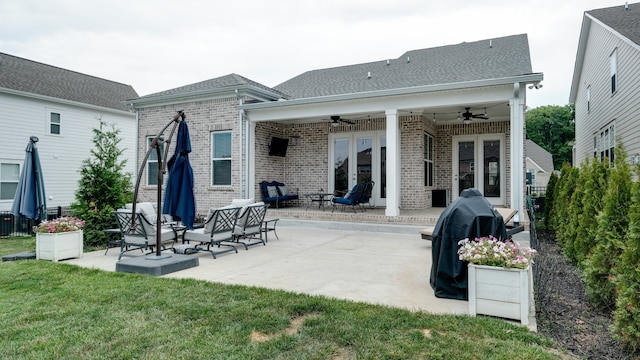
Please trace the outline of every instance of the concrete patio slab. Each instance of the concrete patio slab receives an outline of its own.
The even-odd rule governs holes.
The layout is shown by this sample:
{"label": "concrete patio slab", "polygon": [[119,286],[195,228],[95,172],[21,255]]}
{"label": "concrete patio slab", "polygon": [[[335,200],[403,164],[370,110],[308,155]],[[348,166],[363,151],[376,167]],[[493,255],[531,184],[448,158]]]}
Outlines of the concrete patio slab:
{"label": "concrete patio slab", "polygon": [[[207,251],[185,256],[197,257],[199,266],[163,275],[169,278],[191,278],[220,283],[254,286],[363,302],[439,314],[468,314],[468,301],[437,298],[429,284],[431,264],[431,242],[422,239],[417,231],[411,234],[384,232],[369,232],[358,229],[350,231],[332,229],[328,225],[323,229],[296,225],[291,227],[284,222],[277,229],[278,239],[270,234],[267,246],[255,246],[245,251],[241,246],[238,253],[228,253],[220,255],[215,260]],[[80,259],[68,259],[64,263],[110,271],[115,271],[118,252],[113,251],[105,255],[103,250],[84,254]],[[535,330],[535,318],[530,318],[530,329]]]}

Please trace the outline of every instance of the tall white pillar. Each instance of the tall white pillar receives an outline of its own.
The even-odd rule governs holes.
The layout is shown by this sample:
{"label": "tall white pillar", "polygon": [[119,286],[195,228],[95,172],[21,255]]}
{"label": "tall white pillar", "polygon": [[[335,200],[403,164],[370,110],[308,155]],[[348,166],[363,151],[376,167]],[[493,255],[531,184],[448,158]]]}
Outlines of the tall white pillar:
{"label": "tall white pillar", "polygon": [[386,195],[387,194],[385,216],[400,216],[400,173],[401,169],[400,164],[400,136],[397,109],[391,109],[386,111],[386,175],[387,184]]}
{"label": "tall white pillar", "polygon": [[248,143],[246,156],[248,164],[248,170],[246,173],[247,178],[246,181],[248,189],[247,190],[248,198],[256,199],[255,192],[255,183],[256,179],[255,162],[255,145],[256,123],[252,122],[247,119],[248,135],[247,143]]}
{"label": "tall white pillar", "polygon": [[524,100],[524,94],[520,94],[524,90],[519,83],[514,83],[514,95],[510,102],[510,108],[511,126],[510,133],[511,141],[510,145],[511,175],[511,180],[510,185],[511,189],[510,200],[510,207],[517,210],[518,219],[513,220],[524,220],[524,208],[523,204],[524,194]]}

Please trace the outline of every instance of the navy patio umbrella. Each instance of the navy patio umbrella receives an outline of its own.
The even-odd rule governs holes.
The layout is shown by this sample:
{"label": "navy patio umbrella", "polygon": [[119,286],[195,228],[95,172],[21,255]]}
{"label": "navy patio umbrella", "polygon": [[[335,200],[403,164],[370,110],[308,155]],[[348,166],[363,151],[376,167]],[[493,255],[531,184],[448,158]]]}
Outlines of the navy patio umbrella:
{"label": "navy patio umbrella", "polygon": [[193,170],[190,164],[188,155],[191,151],[190,136],[186,122],[184,120],[179,123],[175,151],[167,163],[168,173],[163,209],[163,213],[178,217],[187,229],[193,229],[193,225],[195,218],[195,198],[193,190],[194,182]]}
{"label": "navy patio umbrella", "polygon": [[46,199],[41,166],[36,143],[39,139],[35,136],[31,136],[26,149],[26,154],[13,203],[11,211],[16,217],[23,216],[38,221],[43,221],[47,220]]}

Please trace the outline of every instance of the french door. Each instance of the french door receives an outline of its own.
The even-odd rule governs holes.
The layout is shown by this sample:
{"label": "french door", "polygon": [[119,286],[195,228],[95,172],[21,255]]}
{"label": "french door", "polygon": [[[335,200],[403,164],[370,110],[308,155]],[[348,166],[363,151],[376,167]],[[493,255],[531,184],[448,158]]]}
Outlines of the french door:
{"label": "french door", "polygon": [[453,199],[457,198],[463,190],[470,188],[477,188],[492,205],[505,205],[506,194],[505,149],[504,134],[491,134],[489,135],[467,136],[458,136],[453,138],[452,171],[453,169]]}
{"label": "french door", "polygon": [[351,189],[358,183],[371,180],[375,182],[372,193],[371,204],[377,206],[386,206],[386,131],[379,132],[362,132],[330,134],[329,141],[329,183],[330,189],[341,191],[347,191]]}

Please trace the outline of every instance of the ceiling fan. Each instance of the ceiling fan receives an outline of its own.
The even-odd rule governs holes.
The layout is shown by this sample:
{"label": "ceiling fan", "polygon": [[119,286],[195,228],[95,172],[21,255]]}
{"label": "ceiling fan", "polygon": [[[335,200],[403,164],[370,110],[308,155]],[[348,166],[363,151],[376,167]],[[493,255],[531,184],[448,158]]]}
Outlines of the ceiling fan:
{"label": "ceiling fan", "polygon": [[471,123],[472,119],[481,119],[488,120],[489,118],[486,113],[486,109],[485,107],[485,112],[482,114],[474,114],[470,112],[470,107],[465,107],[465,112],[461,114],[463,116],[462,121],[465,125]]}
{"label": "ceiling fan", "polygon": [[334,115],[330,117],[330,118],[332,122],[330,124],[333,126],[338,126],[340,123],[341,122],[352,125],[356,123],[348,119],[344,119],[342,118],[338,115]]}

